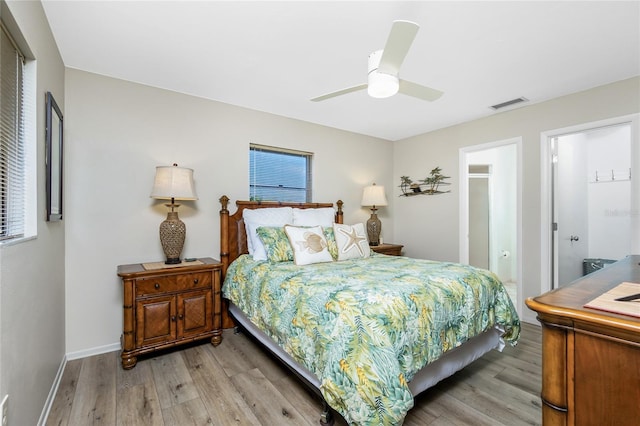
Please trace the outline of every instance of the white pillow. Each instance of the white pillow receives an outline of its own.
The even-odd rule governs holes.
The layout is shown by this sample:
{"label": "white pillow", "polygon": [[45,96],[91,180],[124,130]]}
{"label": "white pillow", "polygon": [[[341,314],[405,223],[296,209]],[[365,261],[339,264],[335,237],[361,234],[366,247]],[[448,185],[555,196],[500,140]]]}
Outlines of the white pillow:
{"label": "white pillow", "polygon": [[363,223],[359,223],[351,226],[347,225],[334,223],[334,234],[338,249],[338,261],[356,258],[366,258],[370,256],[370,249],[366,231]]}
{"label": "white pillow", "polygon": [[243,216],[247,238],[247,242],[249,254],[253,256],[254,260],[267,260],[266,251],[256,231],[259,226],[281,226],[292,223],[293,219],[293,211],[291,207],[278,207],[275,208],[243,209]]}
{"label": "white pillow", "polygon": [[326,208],[317,208],[307,209],[293,208],[293,220],[292,224],[298,226],[316,226],[331,227],[335,220],[335,210],[330,207]]}
{"label": "white pillow", "polygon": [[328,250],[328,245],[321,226],[309,227],[300,227],[288,225],[284,227],[294,254],[294,263],[297,265],[305,265],[315,263],[334,261]]}

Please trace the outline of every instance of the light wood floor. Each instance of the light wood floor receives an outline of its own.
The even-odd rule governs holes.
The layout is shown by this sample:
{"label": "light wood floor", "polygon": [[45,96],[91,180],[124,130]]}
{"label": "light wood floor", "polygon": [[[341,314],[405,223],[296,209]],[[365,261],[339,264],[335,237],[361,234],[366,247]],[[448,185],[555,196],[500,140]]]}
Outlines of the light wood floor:
{"label": "light wood floor", "polygon": [[[244,335],[225,330],[223,343],[215,348],[208,343],[141,359],[134,369],[126,371],[121,368],[119,353],[113,352],[68,362],[46,425],[248,425],[318,425],[321,403],[294,377]],[[541,425],[541,412],[539,396],[541,385],[541,337],[539,327],[524,323],[520,343],[514,348],[507,346],[503,353],[493,351],[416,398],[415,405],[406,418],[404,425]],[[335,425],[345,425],[339,417]]]}

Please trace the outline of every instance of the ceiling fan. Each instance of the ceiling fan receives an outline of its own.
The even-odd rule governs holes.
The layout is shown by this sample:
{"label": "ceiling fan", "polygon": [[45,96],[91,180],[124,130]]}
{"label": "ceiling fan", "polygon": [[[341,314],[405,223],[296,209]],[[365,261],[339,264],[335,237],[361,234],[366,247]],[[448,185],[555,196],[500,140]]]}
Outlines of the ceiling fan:
{"label": "ceiling fan", "polygon": [[441,97],[444,92],[412,82],[400,79],[398,75],[400,68],[417,33],[419,25],[413,22],[401,20],[395,20],[393,24],[384,49],[370,53],[368,61],[368,83],[355,86],[340,90],[311,99],[314,103],[357,91],[367,89],[369,95],[376,98],[384,98],[392,96],[399,92],[403,94],[427,101],[434,101]]}

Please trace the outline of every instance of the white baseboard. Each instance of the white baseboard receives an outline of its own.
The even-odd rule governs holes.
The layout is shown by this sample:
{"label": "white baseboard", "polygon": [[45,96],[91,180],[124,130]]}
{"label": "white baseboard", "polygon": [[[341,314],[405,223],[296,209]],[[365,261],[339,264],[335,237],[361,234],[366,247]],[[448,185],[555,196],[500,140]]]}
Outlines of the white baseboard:
{"label": "white baseboard", "polygon": [[67,361],[67,357],[65,355],[62,360],[49,393],[37,424],[39,426],[43,426],[45,425],[50,411],[52,406],[60,383],[66,366]]}
{"label": "white baseboard", "polygon": [[62,360],[46,401],[37,424],[39,426],[43,426],[45,425],[59,387],[67,362],[73,360],[120,350],[121,346],[119,342],[111,344],[80,351],[72,352],[65,355]]}
{"label": "white baseboard", "polygon": [[120,350],[121,346],[120,342],[114,343],[89,349],[73,352],[67,353],[66,356],[67,360],[71,361],[72,360],[84,358],[91,356]]}

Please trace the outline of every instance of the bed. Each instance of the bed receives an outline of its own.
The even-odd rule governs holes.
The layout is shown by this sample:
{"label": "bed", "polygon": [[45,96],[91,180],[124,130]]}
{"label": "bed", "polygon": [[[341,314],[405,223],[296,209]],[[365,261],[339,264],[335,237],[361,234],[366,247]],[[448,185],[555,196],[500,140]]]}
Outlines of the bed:
{"label": "bed", "polygon": [[[332,410],[337,411],[350,425],[401,424],[416,395],[456,372],[492,349],[501,350],[506,342],[516,344],[521,326],[514,307],[502,284],[491,272],[464,265],[383,255],[370,252],[366,239],[362,241],[363,226],[343,224],[343,203],[291,203],[236,201],[236,212],[230,214],[228,210],[229,198],[224,196],[220,199],[221,249],[224,298],[234,322],[253,336],[288,367],[322,399],[324,407],[320,424],[332,424]],[[261,213],[275,212],[279,214],[288,209],[294,209],[298,214],[294,219],[270,219]],[[325,251],[331,252],[331,259],[307,262],[308,252],[315,256]],[[256,247],[249,248],[258,239],[264,241],[267,255],[259,254]],[[234,323],[227,319],[226,326]]]}

